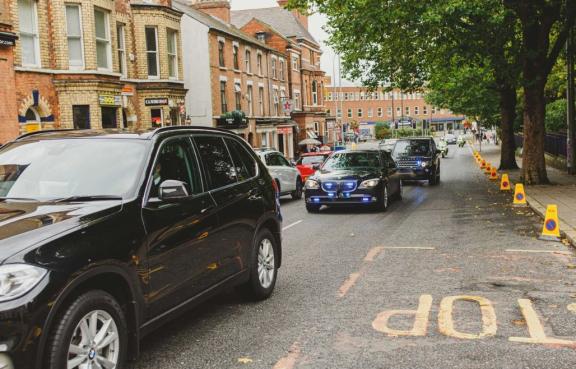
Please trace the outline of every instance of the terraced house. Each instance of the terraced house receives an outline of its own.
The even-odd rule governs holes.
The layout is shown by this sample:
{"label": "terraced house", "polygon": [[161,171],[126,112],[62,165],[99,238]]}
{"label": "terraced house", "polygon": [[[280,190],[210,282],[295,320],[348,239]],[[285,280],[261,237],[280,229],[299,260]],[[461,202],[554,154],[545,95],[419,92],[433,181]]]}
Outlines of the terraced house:
{"label": "terraced house", "polygon": [[290,99],[288,65],[288,60],[285,54],[252,37],[230,24],[230,0],[174,0],[174,6],[185,14],[182,19],[184,73],[186,86],[189,91],[186,101],[186,109],[190,122],[195,125],[205,125],[228,129],[243,137],[254,147],[272,147],[278,149],[288,157],[294,157],[296,123],[291,119],[290,110],[285,109],[285,103]]}
{"label": "terraced house", "polygon": [[0,51],[0,78],[11,87],[1,92],[0,109],[6,116],[0,134],[0,141],[4,142],[22,133],[41,129],[62,128],[94,128],[145,127],[183,123],[185,94],[181,56],[180,25],[181,13],[172,8],[171,0],[155,0],[139,1],[117,0],[12,0],[4,2],[0,8],[0,31],[17,37],[14,46],[3,47]]}

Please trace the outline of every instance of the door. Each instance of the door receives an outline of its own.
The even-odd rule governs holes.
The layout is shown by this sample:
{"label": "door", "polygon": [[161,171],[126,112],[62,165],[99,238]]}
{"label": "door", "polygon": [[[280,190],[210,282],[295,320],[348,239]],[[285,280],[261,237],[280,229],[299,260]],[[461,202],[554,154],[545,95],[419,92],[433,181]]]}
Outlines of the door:
{"label": "door", "polygon": [[[217,261],[217,255],[214,251],[216,243],[213,233],[217,228],[218,220],[214,201],[203,185],[199,162],[193,150],[189,136],[170,139],[161,144],[149,180],[149,188],[146,203],[143,210],[143,218],[148,235],[149,279],[149,288],[147,296],[150,305],[149,316],[155,316],[187,300],[200,292],[213,282],[213,266]],[[189,197],[174,201],[164,202],[158,198],[160,184],[166,180],[178,180],[186,183]]]}
{"label": "door", "polygon": [[296,190],[296,181],[299,174],[298,170],[294,167],[292,165],[282,154],[278,154],[281,167],[284,174],[285,180],[287,184],[285,188],[288,190],[292,191]]}
{"label": "door", "polygon": [[217,267],[222,278],[231,276],[243,270],[246,266],[242,257],[243,251],[252,242],[253,229],[247,224],[246,220],[254,209],[249,209],[246,200],[249,195],[249,190],[242,184],[244,177],[241,167],[236,167],[227,147],[223,137],[215,135],[195,135],[193,139],[206,175],[207,184],[211,195],[214,199],[217,207],[218,217],[218,228],[214,234],[216,243],[214,247],[218,257]]}
{"label": "door", "polygon": [[395,193],[400,192],[400,186],[401,176],[398,170],[397,166],[390,153],[384,150],[383,155],[383,161],[389,180],[389,182],[393,187],[389,189]]}
{"label": "door", "polygon": [[293,169],[284,157],[278,153],[274,153],[266,154],[266,164],[269,168],[274,177],[280,181],[280,189],[282,193],[286,193],[295,190],[296,183],[295,182],[295,177],[292,181],[292,175],[290,169]]}

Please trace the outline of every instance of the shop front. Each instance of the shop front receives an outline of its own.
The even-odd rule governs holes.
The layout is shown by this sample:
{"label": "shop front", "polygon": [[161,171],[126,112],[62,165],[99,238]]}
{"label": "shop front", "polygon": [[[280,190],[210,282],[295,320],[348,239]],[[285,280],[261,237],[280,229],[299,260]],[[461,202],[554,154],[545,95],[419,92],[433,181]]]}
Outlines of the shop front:
{"label": "shop front", "polygon": [[146,96],[140,97],[141,101],[142,110],[140,126],[143,128],[156,128],[174,126],[184,125],[186,114],[184,106],[184,96],[159,96]]}
{"label": "shop front", "polygon": [[277,149],[284,154],[286,158],[292,159],[296,156],[294,155],[295,149],[294,131],[297,126],[297,124],[292,122],[288,124],[283,124],[276,127],[278,144]]}

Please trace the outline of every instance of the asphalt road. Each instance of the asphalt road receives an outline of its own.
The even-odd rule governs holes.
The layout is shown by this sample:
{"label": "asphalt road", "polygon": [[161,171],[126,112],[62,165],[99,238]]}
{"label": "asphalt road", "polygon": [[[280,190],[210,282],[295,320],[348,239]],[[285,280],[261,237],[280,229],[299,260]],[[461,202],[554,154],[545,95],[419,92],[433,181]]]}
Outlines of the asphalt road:
{"label": "asphalt road", "polygon": [[576,356],[576,257],[564,244],[536,240],[542,221],[529,211],[511,207],[511,195],[500,194],[476,167],[469,149],[450,146],[450,154],[442,163],[442,181],[436,188],[418,182],[405,185],[404,200],[396,203],[385,213],[354,209],[325,210],[318,214],[307,214],[302,201],[283,200],[284,231],[284,261],[274,295],[267,302],[247,303],[234,291],[223,294],[164,327],[143,341],[141,360],[134,367],[138,369],[215,368],[267,368],[271,369],[340,368],[448,369],[453,368],[574,368]]}

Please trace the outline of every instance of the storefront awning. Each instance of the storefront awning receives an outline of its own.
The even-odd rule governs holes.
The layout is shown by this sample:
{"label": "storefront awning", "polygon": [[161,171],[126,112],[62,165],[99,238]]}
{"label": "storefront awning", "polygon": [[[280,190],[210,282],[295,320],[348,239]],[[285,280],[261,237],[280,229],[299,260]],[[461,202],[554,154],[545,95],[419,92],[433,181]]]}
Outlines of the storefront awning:
{"label": "storefront awning", "polygon": [[308,130],[307,133],[307,137],[311,139],[317,139],[318,137],[314,131],[310,130]]}

